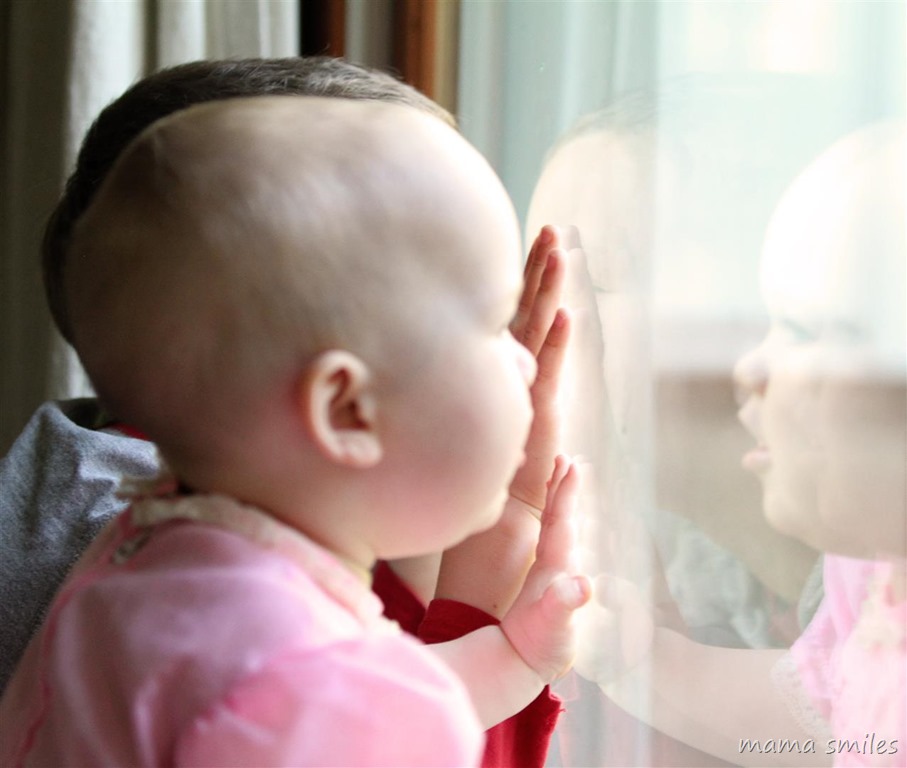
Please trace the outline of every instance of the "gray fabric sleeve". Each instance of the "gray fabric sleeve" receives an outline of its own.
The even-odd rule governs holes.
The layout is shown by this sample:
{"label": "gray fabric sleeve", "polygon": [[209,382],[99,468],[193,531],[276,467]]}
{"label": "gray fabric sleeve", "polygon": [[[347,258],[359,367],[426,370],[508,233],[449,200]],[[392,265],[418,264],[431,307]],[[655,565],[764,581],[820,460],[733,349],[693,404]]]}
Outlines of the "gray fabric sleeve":
{"label": "gray fabric sleeve", "polygon": [[156,452],[152,443],[96,429],[101,413],[96,400],[81,399],[46,403],[37,410],[0,464],[0,695],[66,573],[100,529],[126,505],[115,494],[123,475],[148,476],[157,470]]}

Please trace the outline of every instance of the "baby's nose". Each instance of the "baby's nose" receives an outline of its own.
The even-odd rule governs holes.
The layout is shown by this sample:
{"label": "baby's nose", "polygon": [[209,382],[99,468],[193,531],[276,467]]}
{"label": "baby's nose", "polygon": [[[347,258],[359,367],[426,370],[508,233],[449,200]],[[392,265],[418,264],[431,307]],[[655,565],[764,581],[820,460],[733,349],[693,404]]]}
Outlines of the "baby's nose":
{"label": "baby's nose", "polygon": [[741,357],[735,366],[733,374],[735,389],[735,395],[738,405],[742,406],[749,397],[755,395],[764,395],[768,380],[768,368],[764,342]]}

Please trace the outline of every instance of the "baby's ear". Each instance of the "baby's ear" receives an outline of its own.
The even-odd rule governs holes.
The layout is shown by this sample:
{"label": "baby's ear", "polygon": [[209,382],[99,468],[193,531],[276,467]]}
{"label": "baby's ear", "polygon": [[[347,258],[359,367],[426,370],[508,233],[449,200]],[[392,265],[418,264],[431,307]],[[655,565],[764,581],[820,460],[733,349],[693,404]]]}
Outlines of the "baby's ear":
{"label": "baby's ear", "polygon": [[367,365],[355,355],[342,350],[331,350],[321,354],[310,364],[298,384],[296,394],[299,411],[306,429],[323,455],[334,462],[356,468],[370,468],[382,459],[382,446],[376,428],[377,399],[373,390],[371,373]]}

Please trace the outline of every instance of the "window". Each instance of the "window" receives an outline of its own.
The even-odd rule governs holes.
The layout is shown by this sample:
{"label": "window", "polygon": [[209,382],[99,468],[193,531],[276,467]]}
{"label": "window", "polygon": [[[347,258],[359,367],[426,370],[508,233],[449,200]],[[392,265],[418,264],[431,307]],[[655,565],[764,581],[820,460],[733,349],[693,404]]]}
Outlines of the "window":
{"label": "window", "polygon": [[[777,760],[784,765],[829,748],[814,730],[767,733],[772,714],[784,714],[778,685],[752,671],[786,653],[830,590],[827,553],[890,560],[880,517],[896,519],[893,538],[904,540],[904,406],[905,394],[903,205],[903,158],[888,144],[895,170],[861,178],[856,168],[886,142],[868,126],[904,117],[905,77],[904,5],[884,2],[468,2],[461,2],[458,113],[463,132],[489,156],[510,190],[530,241],[544,222],[575,226],[570,238],[585,251],[604,352],[575,359],[564,405],[572,418],[571,447],[596,464],[595,494],[585,507],[592,573],[608,572],[636,585],[641,600],[680,611],[687,636],[703,647],[751,650],[748,656],[717,654],[714,667],[677,652],[677,668],[659,668],[610,698],[582,678],[563,683],[568,705],[550,761],[566,765],[698,765]],[[782,317],[800,317],[801,346],[794,353],[772,346],[774,404],[787,384],[804,387],[773,433],[772,477],[762,481],[740,466],[743,455],[752,468],[763,458],[751,452],[767,438],[769,412],[748,421],[752,436],[738,420],[732,370]],[[863,483],[864,500],[832,514],[827,496],[847,493],[818,468],[794,490],[777,490],[782,463],[806,463],[844,461],[849,472],[877,478],[876,491]],[[617,680],[615,632],[591,621],[584,642],[596,649],[603,677]],[[835,409],[863,408],[862,430],[848,431],[849,446],[833,457]],[[865,133],[813,174],[791,194],[793,181],[835,142],[860,130]],[[835,316],[845,314],[871,341],[846,347],[832,340]],[[813,494],[815,520],[796,498],[788,520],[773,493]],[[799,427],[800,453],[782,457],[780,429]],[[860,527],[875,531],[866,550],[839,534]],[[862,393],[836,400],[828,394],[844,378]],[[732,670],[718,690],[705,690],[715,669]],[[854,211],[863,206],[890,212],[862,219]],[[887,726],[857,719],[868,735]],[[671,686],[686,692],[680,701],[665,698]],[[847,589],[869,589],[850,575]],[[818,331],[801,316],[822,317]],[[801,345],[808,333],[815,333],[813,349]],[[903,657],[891,673],[903,680]],[[765,740],[800,737],[797,745]],[[889,178],[890,190],[868,189]]]}

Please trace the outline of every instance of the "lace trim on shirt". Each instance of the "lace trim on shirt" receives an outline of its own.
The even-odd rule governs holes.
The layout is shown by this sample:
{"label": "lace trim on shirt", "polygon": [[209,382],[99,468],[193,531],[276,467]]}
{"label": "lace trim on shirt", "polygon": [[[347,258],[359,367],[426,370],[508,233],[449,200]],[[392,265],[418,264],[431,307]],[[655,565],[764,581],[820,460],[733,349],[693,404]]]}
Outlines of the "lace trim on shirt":
{"label": "lace trim on shirt", "polygon": [[264,548],[275,552],[297,563],[306,573],[338,602],[355,615],[366,625],[378,631],[394,626],[382,619],[382,604],[365,583],[331,553],[311,540],[299,531],[277,520],[259,509],[218,494],[182,494],[178,479],[162,465],[162,471],[155,477],[147,479],[125,479],[118,494],[133,501],[129,514],[131,523],[138,528],[148,528],[171,521],[184,520],[215,525],[231,531]]}
{"label": "lace trim on shirt", "polygon": [[770,675],[773,684],[778,691],[798,725],[807,733],[818,741],[823,742],[832,737],[830,725],[816,708],[801,683],[796,663],[792,655],[786,652],[773,666]]}

